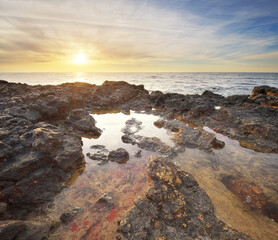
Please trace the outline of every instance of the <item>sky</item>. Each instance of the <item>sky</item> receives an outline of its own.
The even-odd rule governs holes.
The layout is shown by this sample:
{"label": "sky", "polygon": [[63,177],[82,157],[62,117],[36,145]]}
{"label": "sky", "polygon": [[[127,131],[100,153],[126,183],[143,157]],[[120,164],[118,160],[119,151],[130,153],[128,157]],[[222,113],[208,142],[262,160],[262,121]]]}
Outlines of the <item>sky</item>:
{"label": "sky", "polygon": [[0,0],[0,72],[66,72],[71,71],[82,72],[278,72],[278,0],[46,0]]}

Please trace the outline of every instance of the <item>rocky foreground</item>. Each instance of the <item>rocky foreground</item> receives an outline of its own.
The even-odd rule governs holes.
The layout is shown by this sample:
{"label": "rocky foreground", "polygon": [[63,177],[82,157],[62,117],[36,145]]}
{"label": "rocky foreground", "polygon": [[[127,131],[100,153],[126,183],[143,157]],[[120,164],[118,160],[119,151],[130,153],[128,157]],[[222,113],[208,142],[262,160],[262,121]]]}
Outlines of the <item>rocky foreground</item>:
{"label": "rocky foreground", "polygon": [[[214,135],[203,130],[202,126],[207,126],[216,131],[239,141],[242,146],[266,153],[278,153],[278,89],[266,86],[256,87],[250,96],[245,95],[225,97],[206,91],[201,95],[184,95],[172,93],[164,94],[158,91],[151,93],[144,89],[144,85],[137,86],[122,82],[106,82],[100,86],[83,83],[68,83],[55,86],[32,86],[0,81],[0,230],[0,239],[49,239],[59,226],[61,219],[43,219],[44,213],[54,198],[69,182],[73,174],[85,165],[84,156],[82,152],[82,136],[97,137],[101,135],[101,130],[96,127],[94,118],[88,114],[92,111],[113,110],[117,109],[126,113],[132,110],[141,110],[162,116],[163,120],[156,122],[156,126],[170,129],[177,133],[175,150],[162,145],[159,139],[140,138],[127,129],[122,140],[137,145],[141,148],[159,152],[167,157],[159,159],[151,159],[148,168],[152,182],[146,196],[136,201],[134,208],[129,210],[120,223],[117,239],[248,239],[248,237],[229,228],[215,217],[212,203],[190,174],[178,171],[171,162],[172,157],[186,147],[193,147],[208,151],[225,147],[224,143],[216,139]],[[30,219],[38,216],[42,217],[41,223]]]}

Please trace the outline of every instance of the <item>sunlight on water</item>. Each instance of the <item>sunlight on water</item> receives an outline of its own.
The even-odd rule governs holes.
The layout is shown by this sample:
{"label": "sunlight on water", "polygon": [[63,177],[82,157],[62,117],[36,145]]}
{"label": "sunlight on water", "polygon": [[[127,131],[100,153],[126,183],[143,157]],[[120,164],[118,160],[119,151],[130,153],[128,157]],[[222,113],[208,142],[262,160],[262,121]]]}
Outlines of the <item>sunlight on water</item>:
{"label": "sunlight on water", "polygon": [[44,85],[49,84],[55,84],[55,85],[67,82],[85,82],[100,85],[106,80],[113,81],[125,81],[132,84],[143,84],[147,90],[159,90],[165,93],[168,92],[172,92],[184,94],[201,94],[206,90],[226,96],[237,94],[250,94],[255,86],[266,85],[278,87],[278,73],[198,73],[107,73],[71,72],[59,73],[52,72],[54,73],[0,73],[0,79],[6,80],[8,81],[26,83],[32,85],[40,84]]}

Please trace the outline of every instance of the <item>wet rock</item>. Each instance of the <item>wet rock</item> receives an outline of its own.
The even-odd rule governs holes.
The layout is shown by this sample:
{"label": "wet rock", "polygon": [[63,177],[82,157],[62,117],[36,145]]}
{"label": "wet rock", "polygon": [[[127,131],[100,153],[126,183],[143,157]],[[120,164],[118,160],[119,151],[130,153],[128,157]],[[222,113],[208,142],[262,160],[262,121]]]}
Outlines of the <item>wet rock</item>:
{"label": "wet rock", "polygon": [[82,109],[76,109],[72,111],[71,111],[70,115],[67,118],[67,123],[70,124],[70,129],[73,130],[92,135],[93,136],[99,137],[101,134],[101,129],[97,128],[95,125],[95,120],[92,116],[88,114],[88,112]]}
{"label": "wet rock", "polygon": [[174,154],[174,152],[173,148],[169,146],[162,142],[159,138],[155,137],[144,137],[137,143],[138,147],[139,147],[143,149],[155,152],[158,152],[163,154],[168,155]]}
{"label": "wet rock", "polygon": [[86,154],[90,159],[98,161],[98,164],[101,165],[108,163],[109,159],[108,160],[108,155],[103,153],[96,153],[94,154],[88,153]]}
{"label": "wet rock", "polygon": [[256,209],[275,221],[278,222],[278,205],[269,201],[261,189],[259,188],[254,184],[249,183],[243,176],[239,175],[223,175],[221,178],[222,183],[233,193],[242,200],[242,202],[249,206],[250,206],[251,209]]}
{"label": "wet rock", "polygon": [[25,129],[28,131],[19,137],[21,141],[15,145],[16,153],[0,165],[0,181],[2,184],[0,198],[1,202],[7,203],[7,212],[15,218],[19,218],[23,216],[27,216],[30,212],[34,212],[39,208],[43,209],[47,204],[51,202],[56,194],[62,189],[64,183],[68,181],[74,169],[84,163],[84,157],[82,153],[82,145],[81,138],[72,134],[65,134],[61,128],[45,123],[37,123],[31,130]]}
{"label": "wet rock", "polygon": [[98,200],[97,202],[99,203],[103,203],[104,202],[111,206],[115,205],[114,204],[114,196],[113,192],[108,192],[110,193],[106,193],[101,196]]}
{"label": "wet rock", "polygon": [[251,238],[230,228],[215,217],[213,205],[205,192],[201,189],[196,181],[189,173],[178,171],[173,163],[168,162],[167,159],[154,157],[150,159],[148,166],[148,171],[151,181],[149,188],[145,196],[135,201],[135,206],[129,210],[122,218],[119,224],[118,232],[121,234],[117,237],[120,239],[138,240],[142,239],[146,240],[165,239],[194,239],[198,238],[207,239],[247,239]]}
{"label": "wet rock", "polygon": [[125,143],[129,143],[133,145],[136,143],[136,139],[135,141],[134,138],[129,135],[123,135],[121,138],[122,142]]}
{"label": "wet rock", "polygon": [[7,208],[7,203],[1,202],[0,203],[0,216],[6,212]]}
{"label": "wet rock", "polygon": [[50,223],[46,223],[27,221],[11,220],[8,220],[4,221],[0,221],[0,239],[3,240],[12,240],[16,239],[25,240],[43,240],[48,239],[49,234],[51,230],[52,224]]}
{"label": "wet rock", "polygon": [[108,155],[109,151],[106,149],[104,145],[94,145],[90,147],[91,149],[96,150],[96,153],[88,153],[86,154],[90,159],[98,161],[98,164],[101,165],[108,163],[109,159],[108,161]]}
{"label": "wet rock", "polygon": [[61,215],[60,218],[60,219],[63,223],[68,224],[72,222],[76,217],[84,212],[85,211],[81,208],[78,207],[68,210]]}
{"label": "wet rock", "polygon": [[105,149],[105,146],[103,145],[93,145],[89,148],[94,149],[101,151]]}
{"label": "wet rock", "polygon": [[135,152],[134,156],[138,158],[142,157],[142,150],[137,150],[139,151]]}
{"label": "wet rock", "polygon": [[278,96],[278,92],[277,88],[273,87],[265,86],[261,86],[257,87],[254,87],[254,88],[251,95],[249,96],[252,98],[256,97],[256,96],[261,94],[263,95],[267,95],[269,93],[274,93],[275,95],[275,92]]}
{"label": "wet rock", "polygon": [[210,143],[212,147],[216,149],[220,149],[224,148],[225,144],[226,143],[222,141],[217,139],[218,138],[214,138]]}
{"label": "wet rock", "polygon": [[127,162],[129,159],[129,154],[126,150],[122,148],[118,148],[117,150],[110,151],[108,155],[108,159],[113,162],[116,162],[121,164]]}
{"label": "wet rock", "polygon": [[129,120],[128,119],[125,123],[125,127],[121,130],[125,135],[133,135],[138,132],[142,129],[142,122],[134,118],[133,118]]}
{"label": "wet rock", "polygon": [[157,120],[159,121],[155,121],[154,124],[157,128],[162,128],[164,126],[165,122],[164,120]]}

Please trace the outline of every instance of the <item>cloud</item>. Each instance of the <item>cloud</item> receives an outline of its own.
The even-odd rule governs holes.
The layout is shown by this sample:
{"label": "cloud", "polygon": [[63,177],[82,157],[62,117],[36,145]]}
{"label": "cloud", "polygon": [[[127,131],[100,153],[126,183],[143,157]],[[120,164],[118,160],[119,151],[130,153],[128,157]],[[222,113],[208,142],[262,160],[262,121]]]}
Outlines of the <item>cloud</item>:
{"label": "cloud", "polygon": [[247,56],[242,58],[242,59],[251,60],[269,60],[274,59],[278,60],[278,51],[274,52],[272,52],[259,54]]}
{"label": "cloud", "polygon": [[[47,62],[64,61],[72,55],[81,49],[97,61],[124,62],[137,62],[178,61],[197,61],[223,63],[241,59],[250,60],[256,57],[263,60],[267,48],[278,43],[277,34],[262,34],[260,29],[251,27],[250,20],[262,16],[267,16],[267,12],[257,7],[249,10],[239,8],[232,13],[227,12],[224,5],[215,0],[211,3],[219,8],[210,8],[206,15],[205,9],[199,12],[190,7],[191,1],[183,2],[183,8],[177,9],[173,7],[173,0],[166,3],[172,6],[168,8],[158,4],[154,4],[150,1],[106,0],[101,1],[91,0],[72,1],[67,0],[57,1],[27,0],[23,1],[11,0],[0,0],[0,62],[5,63],[38,62]],[[250,27],[249,32],[241,30]],[[227,18],[222,17],[226,11]]]}

